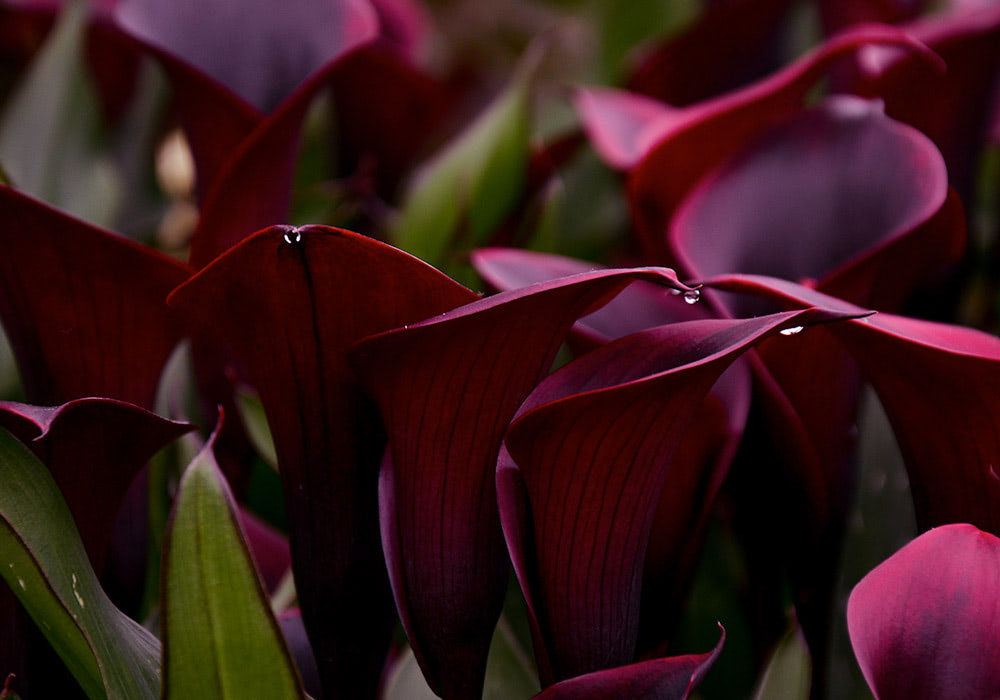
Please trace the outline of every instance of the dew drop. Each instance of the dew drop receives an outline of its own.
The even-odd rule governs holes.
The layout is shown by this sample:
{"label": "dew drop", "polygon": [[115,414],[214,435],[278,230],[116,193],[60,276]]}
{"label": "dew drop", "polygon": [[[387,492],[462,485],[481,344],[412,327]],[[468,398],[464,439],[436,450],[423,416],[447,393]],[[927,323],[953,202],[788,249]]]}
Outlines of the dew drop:
{"label": "dew drop", "polygon": [[803,330],[803,326],[797,326],[788,328],[780,330],[780,334],[784,336],[790,336],[795,335],[799,333]]}
{"label": "dew drop", "polygon": [[302,239],[302,234],[300,230],[296,228],[294,228],[287,231],[283,234],[283,239],[285,243],[291,245],[301,243]]}
{"label": "dew drop", "polygon": [[686,303],[690,305],[696,304],[700,299],[701,294],[699,289],[692,289],[694,290],[689,290],[683,293],[683,298]]}
{"label": "dew drop", "polygon": [[23,590],[26,590],[26,584],[24,580],[20,578],[17,578],[18,582],[20,586]]}
{"label": "dew drop", "polygon": [[668,290],[670,294],[676,296],[682,294],[681,290],[673,288],[671,288]]}

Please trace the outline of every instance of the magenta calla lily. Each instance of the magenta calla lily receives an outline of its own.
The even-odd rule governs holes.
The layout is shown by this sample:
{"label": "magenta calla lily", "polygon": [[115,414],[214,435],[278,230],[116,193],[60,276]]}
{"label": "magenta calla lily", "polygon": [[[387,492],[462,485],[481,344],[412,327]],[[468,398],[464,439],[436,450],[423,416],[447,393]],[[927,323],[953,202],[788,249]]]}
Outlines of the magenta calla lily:
{"label": "magenta calla lily", "polygon": [[378,534],[376,486],[385,438],[376,410],[365,397],[347,363],[346,349],[360,338],[447,311],[477,298],[473,293],[418,260],[378,242],[346,231],[324,227],[271,227],[255,234],[222,256],[171,295],[168,302],[191,320],[193,326],[223,339],[258,390],[273,431],[285,494],[293,566],[305,624],[313,643],[325,691],[346,697],[372,695],[385,657],[394,619]]}
{"label": "magenta calla lily", "polygon": [[397,605],[409,638],[432,689],[445,698],[480,697],[490,640],[503,602],[508,570],[496,502],[494,470],[504,431],[522,401],[550,367],[567,331],[577,317],[601,305],[634,279],[652,280],[680,292],[687,291],[671,270],[650,268],[619,271],[601,269],[492,296],[420,323],[366,339],[352,349],[351,358],[357,374],[379,403],[389,437],[390,451],[382,465],[380,484],[382,536]]}
{"label": "magenta calla lily", "polygon": [[917,700],[947,697],[985,698],[1000,695],[1000,538],[967,524],[951,524],[928,530],[878,566],[855,586],[848,601],[847,622],[853,648],[869,685],[878,700],[912,698]]}

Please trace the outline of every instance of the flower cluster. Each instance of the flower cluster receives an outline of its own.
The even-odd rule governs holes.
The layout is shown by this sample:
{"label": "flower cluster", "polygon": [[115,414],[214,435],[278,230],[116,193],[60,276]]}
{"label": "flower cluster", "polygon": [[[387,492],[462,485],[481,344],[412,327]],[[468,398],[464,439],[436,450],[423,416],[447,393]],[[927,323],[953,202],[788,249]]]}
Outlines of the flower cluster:
{"label": "flower cluster", "polygon": [[[612,50],[623,26],[603,19],[651,9],[510,2],[508,22],[524,52],[517,65],[484,58],[504,42],[477,31],[477,2],[423,5],[417,0],[108,0],[89,4],[12,0],[0,4],[1,57],[15,81],[0,110],[0,317],[10,350],[0,361],[0,633],[1,697],[410,698],[672,698],[768,695],[795,653],[801,698],[846,694],[837,635],[845,626],[862,676],[878,698],[995,697],[1000,691],[1000,340],[996,336],[996,143],[1000,133],[1000,5],[982,0],[952,0],[940,8],[899,0],[717,0],[675,18],[668,39],[629,35],[627,61]],[[903,497],[916,522],[856,527],[871,472],[907,481]],[[603,73],[563,46],[584,25],[604,49]],[[859,458],[871,436],[894,439],[905,470]],[[876,399],[891,428],[880,430],[869,417]],[[569,73],[573,97],[552,87]]]}

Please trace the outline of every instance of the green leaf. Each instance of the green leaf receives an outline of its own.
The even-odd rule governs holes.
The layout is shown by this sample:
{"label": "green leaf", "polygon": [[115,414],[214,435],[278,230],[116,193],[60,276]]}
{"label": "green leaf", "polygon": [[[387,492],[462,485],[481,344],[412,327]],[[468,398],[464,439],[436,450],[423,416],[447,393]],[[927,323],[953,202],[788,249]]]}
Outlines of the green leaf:
{"label": "green leaf", "polygon": [[0,430],[0,554],[0,572],[18,598],[89,697],[127,700],[158,697],[160,643],[148,632],[116,608],[102,590],[91,567],[69,510],[45,466],[24,446],[4,430]]}
{"label": "green leaf", "polygon": [[120,198],[120,183],[110,160],[98,154],[97,145],[101,122],[99,106],[83,63],[83,45],[86,26],[87,2],[69,2],[65,7],[52,31],[7,103],[0,126],[0,160],[6,173],[20,190],[96,224],[111,226]]}
{"label": "green leaf", "polygon": [[812,667],[810,654],[802,631],[797,621],[793,617],[790,628],[779,643],[761,678],[754,700],[808,700],[810,693]]}
{"label": "green leaf", "polygon": [[484,243],[518,202],[524,190],[529,154],[529,140],[531,128],[531,102],[533,78],[541,58],[541,48],[529,50],[507,88],[479,116],[476,120],[418,172],[405,200],[401,221],[395,231],[395,241],[399,247],[433,265],[441,267],[456,238],[469,237],[463,243],[468,248]]}
{"label": "green leaf", "polygon": [[164,698],[235,699],[305,698],[300,679],[263,590],[235,512],[235,504],[212,454],[212,439],[186,470],[180,485],[165,548],[162,617],[164,636]]}
{"label": "green leaf", "polygon": [[253,447],[265,462],[276,471],[278,470],[278,461],[272,435],[262,403],[256,393],[249,390],[239,390],[236,395],[236,403],[240,418]]}

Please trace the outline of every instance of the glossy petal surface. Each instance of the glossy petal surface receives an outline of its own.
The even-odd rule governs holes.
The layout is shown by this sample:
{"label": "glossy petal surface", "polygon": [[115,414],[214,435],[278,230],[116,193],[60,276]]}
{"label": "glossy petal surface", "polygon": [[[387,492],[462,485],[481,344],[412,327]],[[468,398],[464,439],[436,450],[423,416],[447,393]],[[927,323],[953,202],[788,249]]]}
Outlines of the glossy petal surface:
{"label": "glossy petal surface", "polygon": [[949,697],[985,698],[1000,695],[1000,539],[966,524],[950,524],[927,531],[874,569],[854,588],[848,601],[847,620],[853,648],[869,685],[880,700],[910,699],[915,700]]}
{"label": "glossy petal surface", "polygon": [[914,129],[886,117],[878,103],[840,95],[800,113],[759,137],[746,151],[703,181],[678,210],[670,231],[670,249],[692,275],[702,277],[729,272],[754,273],[797,280],[806,278],[819,280],[852,263],[869,249],[903,236],[928,220],[943,205],[947,192],[947,175],[943,160],[931,141]]}

